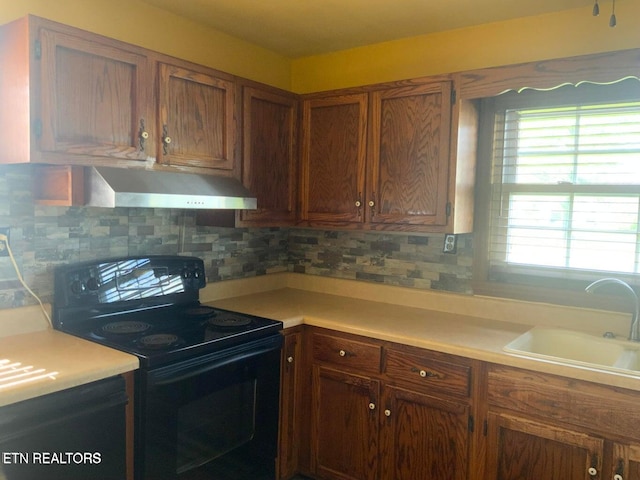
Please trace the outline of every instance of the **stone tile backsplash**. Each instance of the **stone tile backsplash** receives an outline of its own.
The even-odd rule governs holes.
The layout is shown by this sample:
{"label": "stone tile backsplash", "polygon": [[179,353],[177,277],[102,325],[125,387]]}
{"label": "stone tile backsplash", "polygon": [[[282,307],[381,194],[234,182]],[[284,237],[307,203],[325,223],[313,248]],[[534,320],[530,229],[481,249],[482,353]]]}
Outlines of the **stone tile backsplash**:
{"label": "stone tile backsplash", "polygon": [[[471,268],[472,254],[471,235],[458,236],[458,252],[453,255],[442,253],[443,235],[429,235],[317,230],[292,228],[225,228],[196,226],[194,211],[163,209],[57,207],[37,205],[32,201],[30,167],[25,165],[0,166],[0,227],[10,227],[10,246],[25,281],[44,302],[52,301],[53,285],[53,269],[58,265],[91,259],[133,255],[166,254],[194,255],[203,258],[209,282],[248,277],[286,271],[427,289],[436,289],[471,294]],[[0,308],[9,308],[36,303],[20,284],[9,257],[0,255]]]}

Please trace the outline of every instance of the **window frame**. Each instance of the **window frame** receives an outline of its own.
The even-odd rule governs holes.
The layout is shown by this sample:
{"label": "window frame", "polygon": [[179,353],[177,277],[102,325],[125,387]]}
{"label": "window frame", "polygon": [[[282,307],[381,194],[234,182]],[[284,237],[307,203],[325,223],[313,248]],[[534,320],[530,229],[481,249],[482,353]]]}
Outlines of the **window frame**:
{"label": "window frame", "polygon": [[[562,269],[555,267],[538,267],[534,266],[510,267],[499,275],[494,274],[497,269],[490,270],[489,251],[491,244],[491,179],[492,175],[494,126],[497,120],[503,120],[506,108],[550,107],[566,103],[566,99],[587,103],[592,98],[597,102],[640,100],[637,93],[640,85],[637,78],[623,79],[610,89],[594,83],[585,83],[578,85],[565,85],[552,89],[527,89],[517,93],[512,91],[493,97],[480,99],[478,154],[476,177],[476,203],[474,225],[473,291],[477,295],[487,295],[560,304],[623,310],[629,310],[620,301],[602,296],[586,296],[583,289],[592,281],[608,276],[614,276],[626,281],[636,287],[640,286],[640,274],[629,274],[598,271],[574,271],[568,276],[562,274]],[[585,185],[572,185],[572,189],[577,192],[594,193],[599,190],[599,186]],[[621,192],[637,193],[638,186],[621,185],[613,188]],[[551,185],[542,188],[550,192],[557,191],[562,188]],[[514,191],[523,189],[516,187]]]}

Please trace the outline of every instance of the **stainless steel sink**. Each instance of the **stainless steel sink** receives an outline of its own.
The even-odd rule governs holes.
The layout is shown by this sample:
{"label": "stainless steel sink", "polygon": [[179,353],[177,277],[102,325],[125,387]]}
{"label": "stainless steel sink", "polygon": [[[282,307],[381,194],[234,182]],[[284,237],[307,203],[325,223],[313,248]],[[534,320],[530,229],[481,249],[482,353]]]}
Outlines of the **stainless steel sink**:
{"label": "stainless steel sink", "polygon": [[544,327],[535,327],[517,338],[504,347],[504,351],[521,356],[568,364],[619,372],[635,375],[640,375],[640,344],[617,338],[610,338],[574,331]]}

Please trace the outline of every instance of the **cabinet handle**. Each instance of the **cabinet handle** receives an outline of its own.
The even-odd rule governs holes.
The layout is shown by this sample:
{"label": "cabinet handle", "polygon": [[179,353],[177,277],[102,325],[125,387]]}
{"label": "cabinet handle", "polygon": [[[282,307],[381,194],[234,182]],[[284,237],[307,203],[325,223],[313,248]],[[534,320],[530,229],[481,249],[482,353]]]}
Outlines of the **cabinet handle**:
{"label": "cabinet handle", "polygon": [[146,147],[146,141],[149,137],[149,133],[146,131],[144,119],[140,119],[140,126],[138,134],[139,144],[139,149],[140,151],[144,151]]}
{"label": "cabinet handle", "polygon": [[439,376],[437,374],[433,372],[415,368],[416,367],[412,367],[411,370],[412,372],[417,373],[423,378],[431,378]]}
{"label": "cabinet handle", "polygon": [[287,360],[288,363],[293,363],[294,359],[293,356],[288,356],[286,360]]}
{"label": "cabinet handle", "polygon": [[166,124],[163,127],[162,139],[163,145],[163,152],[166,156],[169,152],[168,147],[169,145],[172,141],[171,137],[168,134],[168,128]]}
{"label": "cabinet handle", "polygon": [[368,406],[370,410],[375,410],[376,407],[375,403],[371,402]]}
{"label": "cabinet handle", "polygon": [[386,409],[384,410],[384,414],[386,417],[390,417],[391,415],[391,411],[388,409]]}

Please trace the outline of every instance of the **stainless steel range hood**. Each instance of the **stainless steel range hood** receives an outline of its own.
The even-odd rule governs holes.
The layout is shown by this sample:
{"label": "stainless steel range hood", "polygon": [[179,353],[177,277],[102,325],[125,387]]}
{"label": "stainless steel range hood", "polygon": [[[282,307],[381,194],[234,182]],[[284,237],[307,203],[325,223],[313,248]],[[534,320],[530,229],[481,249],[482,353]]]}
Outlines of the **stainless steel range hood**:
{"label": "stainless steel range hood", "polygon": [[85,173],[85,197],[87,206],[112,207],[179,208],[184,209],[257,209],[257,200],[237,179],[196,174],[107,167],[87,167]]}

